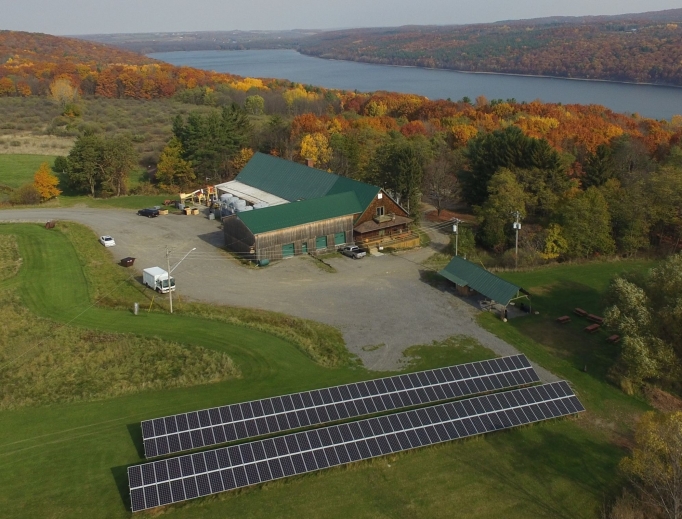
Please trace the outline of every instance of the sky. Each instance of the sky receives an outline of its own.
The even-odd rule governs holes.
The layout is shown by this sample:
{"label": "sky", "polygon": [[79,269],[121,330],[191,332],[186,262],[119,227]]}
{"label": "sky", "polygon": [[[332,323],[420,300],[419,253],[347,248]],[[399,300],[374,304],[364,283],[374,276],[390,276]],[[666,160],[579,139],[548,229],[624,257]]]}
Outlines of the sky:
{"label": "sky", "polygon": [[339,28],[437,24],[465,24],[553,16],[573,16],[633,13],[680,8],[680,0],[573,0],[566,2],[551,0],[359,0],[83,0],[0,0],[0,29],[47,33],[57,35],[73,35],[107,33],[166,32],[221,30],[335,29]]}

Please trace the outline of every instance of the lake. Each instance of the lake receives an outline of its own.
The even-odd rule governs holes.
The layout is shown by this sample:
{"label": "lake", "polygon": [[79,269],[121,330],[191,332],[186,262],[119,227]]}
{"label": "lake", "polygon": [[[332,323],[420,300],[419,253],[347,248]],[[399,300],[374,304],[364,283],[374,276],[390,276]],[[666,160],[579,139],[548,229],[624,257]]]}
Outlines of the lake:
{"label": "lake", "polygon": [[154,53],[148,56],[179,66],[187,66],[251,77],[263,77],[287,79],[294,82],[344,90],[355,90],[367,92],[382,90],[420,94],[432,99],[446,99],[459,100],[466,96],[474,100],[480,94],[492,100],[514,98],[519,102],[539,99],[546,102],[604,105],[617,112],[634,113],[657,119],[669,119],[676,114],[682,114],[682,88],[535,77],[492,74],[479,74],[409,67],[399,67],[321,59],[303,55],[293,50],[249,50],[245,51],[201,51]]}

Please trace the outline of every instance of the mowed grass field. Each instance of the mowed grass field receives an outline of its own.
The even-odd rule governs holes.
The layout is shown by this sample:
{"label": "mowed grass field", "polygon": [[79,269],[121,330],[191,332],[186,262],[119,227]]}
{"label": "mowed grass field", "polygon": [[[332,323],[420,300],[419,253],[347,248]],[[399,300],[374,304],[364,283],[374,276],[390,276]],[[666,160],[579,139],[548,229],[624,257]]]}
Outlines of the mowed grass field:
{"label": "mowed grass field", "polygon": [[[59,185],[63,192],[58,198],[46,202],[43,206],[50,207],[72,207],[78,205],[83,205],[96,208],[112,208],[137,209],[162,205],[165,199],[176,199],[177,195],[162,194],[158,195],[133,195],[103,199],[99,198],[95,199],[88,196],[71,194],[65,186]],[[0,154],[0,186],[6,186],[15,189],[24,184],[32,182],[35,173],[43,162],[53,165],[56,156],[45,155]],[[128,188],[132,189],[140,185],[145,175],[142,170],[137,170],[130,173],[128,184]]]}
{"label": "mowed grass field", "polygon": [[[146,313],[136,316],[125,310],[114,310],[90,305],[93,291],[73,243],[63,233],[28,224],[0,225],[0,233],[15,235],[23,262],[18,275],[0,283],[0,291],[15,289],[31,312],[66,324],[106,331],[133,333],[198,346],[229,354],[241,373],[241,378],[215,384],[148,392],[105,400],[38,407],[0,412],[0,507],[2,518],[65,517],[112,518],[130,517],[126,467],[141,462],[140,420],[191,410],[380,376],[351,363],[337,368],[323,368],[287,341],[250,329],[181,314]],[[604,424],[613,419],[599,400],[616,402],[618,412],[627,423],[646,406],[611,387],[595,375],[582,373],[565,359],[554,360],[552,354],[530,339],[524,346],[529,356],[571,380],[589,411],[579,418],[555,421],[396,455],[201,499],[162,509],[164,516],[175,518],[311,518],[315,517],[417,518],[426,517],[519,518],[538,517],[597,518],[605,495],[617,491],[616,465],[625,451],[614,442],[614,431]],[[491,357],[489,350],[469,346],[464,348],[423,346],[410,351],[415,356],[410,371]],[[527,337],[513,325],[503,329],[519,340]],[[17,357],[0,366],[4,370],[23,360]]]}
{"label": "mowed grass field", "polygon": [[0,185],[4,185],[13,188],[17,188],[26,183],[32,182],[35,173],[43,162],[47,162],[50,166],[54,163],[55,156],[47,155],[38,155],[0,154]]}

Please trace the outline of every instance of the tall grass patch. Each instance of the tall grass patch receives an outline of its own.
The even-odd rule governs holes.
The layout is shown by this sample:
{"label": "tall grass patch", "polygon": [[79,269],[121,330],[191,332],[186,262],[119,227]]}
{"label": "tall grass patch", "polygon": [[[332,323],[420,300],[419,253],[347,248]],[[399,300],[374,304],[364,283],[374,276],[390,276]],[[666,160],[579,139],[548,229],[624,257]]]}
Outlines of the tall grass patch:
{"label": "tall grass patch", "polygon": [[0,235],[0,281],[2,281],[10,278],[17,274],[21,265],[21,259],[19,253],[18,245],[15,236],[11,235]]}
{"label": "tall grass patch", "polygon": [[215,383],[238,377],[240,372],[227,354],[195,346],[186,346],[152,337],[145,337],[129,334],[92,331],[70,326],[61,326],[50,320],[36,317],[23,306],[15,293],[4,291],[0,295],[0,409],[79,401],[96,400],[147,391]]}

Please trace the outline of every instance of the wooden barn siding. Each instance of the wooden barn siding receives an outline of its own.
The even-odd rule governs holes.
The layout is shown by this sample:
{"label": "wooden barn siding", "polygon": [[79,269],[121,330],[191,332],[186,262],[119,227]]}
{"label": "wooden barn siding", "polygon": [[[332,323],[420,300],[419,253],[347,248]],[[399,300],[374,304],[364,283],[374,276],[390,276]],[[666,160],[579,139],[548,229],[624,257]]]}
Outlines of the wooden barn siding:
{"label": "wooden barn siding", "polygon": [[308,243],[308,252],[314,252],[316,248],[316,237],[327,236],[327,245],[330,250],[335,247],[334,238],[335,233],[345,232],[346,242],[353,242],[353,215],[320,221],[270,232],[259,234],[255,237],[256,256],[258,260],[263,259],[277,260],[282,258],[282,245],[294,243],[296,256],[302,253],[302,243]]}
{"label": "wooden barn siding", "polygon": [[360,217],[355,223],[355,227],[365,222],[372,220],[375,216],[377,207],[383,206],[385,215],[392,213],[398,215],[407,217],[409,216],[405,210],[404,210],[397,204],[382,190],[381,192],[383,196],[381,200],[376,197],[376,195],[371,203]]}
{"label": "wooden barn siding", "polygon": [[246,257],[254,258],[255,256],[249,254],[256,241],[255,237],[242,221],[235,215],[223,218],[223,229],[226,249],[238,253]]}

